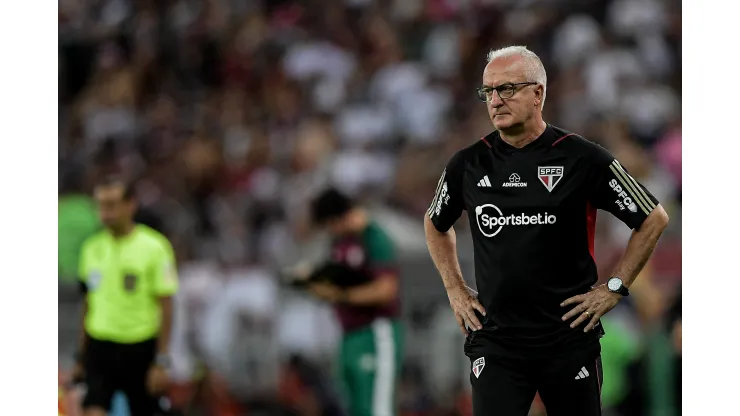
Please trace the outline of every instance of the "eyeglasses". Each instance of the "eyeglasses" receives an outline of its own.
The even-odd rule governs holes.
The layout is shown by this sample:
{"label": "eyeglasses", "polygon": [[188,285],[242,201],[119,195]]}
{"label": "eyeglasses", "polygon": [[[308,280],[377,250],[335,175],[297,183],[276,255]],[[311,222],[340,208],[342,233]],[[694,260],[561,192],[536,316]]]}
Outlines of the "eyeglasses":
{"label": "eyeglasses", "polygon": [[477,89],[477,94],[480,101],[487,102],[491,99],[494,91],[496,91],[501,99],[508,99],[512,97],[520,87],[524,86],[533,85],[537,85],[537,82],[522,82],[520,83],[512,83],[504,84],[494,88],[489,86],[482,86]]}

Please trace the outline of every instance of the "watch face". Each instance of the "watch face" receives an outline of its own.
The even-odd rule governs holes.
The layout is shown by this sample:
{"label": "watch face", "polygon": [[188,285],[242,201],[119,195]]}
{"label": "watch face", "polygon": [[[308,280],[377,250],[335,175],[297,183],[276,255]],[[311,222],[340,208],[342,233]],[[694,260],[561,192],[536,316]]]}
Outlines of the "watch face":
{"label": "watch face", "polygon": [[613,291],[617,291],[621,288],[622,284],[621,280],[617,278],[613,278],[609,280],[607,284],[609,289]]}

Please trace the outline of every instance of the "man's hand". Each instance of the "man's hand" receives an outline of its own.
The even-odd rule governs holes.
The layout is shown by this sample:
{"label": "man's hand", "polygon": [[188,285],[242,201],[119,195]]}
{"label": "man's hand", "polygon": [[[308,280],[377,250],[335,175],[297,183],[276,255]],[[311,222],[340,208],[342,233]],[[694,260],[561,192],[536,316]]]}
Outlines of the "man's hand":
{"label": "man's hand", "polygon": [[154,364],[150,368],[147,375],[147,389],[151,395],[156,395],[164,393],[169,383],[169,378],[164,368],[158,365]]}
{"label": "man's hand", "polygon": [[295,281],[306,281],[310,276],[313,270],[310,264],[306,262],[301,262],[293,266],[285,268],[283,271],[284,274],[291,277]]}
{"label": "man's hand", "polygon": [[344,290],[335,285],[328,283],[322,282],[310,284],[309,291],[316,296],[324,300],[329,302],[334,303],[341,301],[344,297]]}
{"label": "man's hand", "polygon": [[575,328],[587,320],[591,319],[584,329],[584,333],[592,330],[598,322],[601,317],[613,308],[621,300],[622,296],[616,293],[609,291],[606,285],[601,285],[584,294],[575,296],[568,299],[561,303],[562,308],[568,305],[577,305],[561,318],[565,321],[574,317],[579,316],[576,320],[571,323],[570,327]]}
{"label": "man's hand", "polygon": [[482,326],[475,313],[476,310],[484,316],[486,315],[485,310],[476,297],[471,294],[465,286],[447,290],[449,300],[455,316],[455,318],[464,335],[468,334],[468,328],[475,330],[481,330]]}

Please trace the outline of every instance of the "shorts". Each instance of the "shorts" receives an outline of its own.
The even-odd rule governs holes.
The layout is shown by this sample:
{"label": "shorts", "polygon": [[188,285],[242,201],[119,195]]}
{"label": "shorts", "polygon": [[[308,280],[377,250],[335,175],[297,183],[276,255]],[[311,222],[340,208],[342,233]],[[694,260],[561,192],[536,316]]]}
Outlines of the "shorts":
{"label": "shorts", "polygon": [[159,398],[151,396],[148,392],[146,386],[147,373],[156,356],[156,340],[150,340],[134,344],[121,344],[89,338],[84,361],[84,366],[86,377],[87,391],[83,404],[83,408],[98,407],[110,411],[114,394],[118,391],[124,393],[127,399],[131,415],[142,416],[148,416],[155,415],[159,410]]}
{"label": "shorts", "polygon": [[601,416],[601,389],[603,378],[600,354],[600,346],[596,344],[585,349],[579,349],[564,354],[537,358],[525,358],[520,356],[486,355],[477,356],[470,354],[471,366],[470,380],[472,385],[473,416],[489,415],[506,416],[527,416],[537,392],[540,396],[548,416]]}

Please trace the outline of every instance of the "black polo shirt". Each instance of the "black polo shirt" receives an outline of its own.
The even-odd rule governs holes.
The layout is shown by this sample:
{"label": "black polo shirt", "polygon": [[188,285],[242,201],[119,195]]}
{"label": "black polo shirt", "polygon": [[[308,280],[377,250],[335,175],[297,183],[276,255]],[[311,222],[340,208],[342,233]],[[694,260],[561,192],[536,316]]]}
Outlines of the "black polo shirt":
{"label": "black polo shirt", "polygon": [[466,210],[472,232],[476,282],[480,301],[487,311],[483,330],[475,333],[491,351],[547,353],[555,348],[570,348],[582,344],[595,343],[604,332],[600,325],[588,334],[583,332],[585,324],[572,330],[561,318],[567,310],[559,304],[569,297],[587,292],[599,280],[593,252],[596,214],[598,209],[610,212],[631,228],[637,229],[659,202],[605,149],[573,133],[549,125],[541,136],[521,149],[504,142],[495,131],[452,157],[442,175],[428,213],[436,229],[445,233]]}

